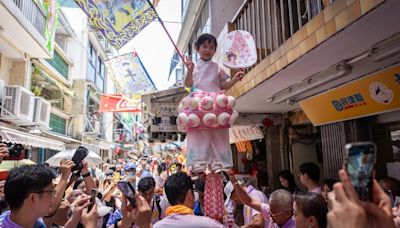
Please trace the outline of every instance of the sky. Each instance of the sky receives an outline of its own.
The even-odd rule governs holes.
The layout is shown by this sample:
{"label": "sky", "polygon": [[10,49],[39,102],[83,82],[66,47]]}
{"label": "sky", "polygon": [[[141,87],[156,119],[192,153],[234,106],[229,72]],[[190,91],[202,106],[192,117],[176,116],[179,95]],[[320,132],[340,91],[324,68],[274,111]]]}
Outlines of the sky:
{"label": "sky", "polygon": [[[136,50],[142,62],[157,88],[159,90],[163,90],[167,89],[175,83],[175,79],[174,72],[172,72],[170,81],[168,81],[170,64],[174,48],[166,33],[158,21],[154,21],[146,27],[128,43],[119,50],[119,54],[125,54],[130,52]],[[181,28],[181,23],[169,23],[172,22],[181,22],[181,0],[161,0],[156,8],[156,10],[159,16],[164,22],[165,26],[176,44]]]}

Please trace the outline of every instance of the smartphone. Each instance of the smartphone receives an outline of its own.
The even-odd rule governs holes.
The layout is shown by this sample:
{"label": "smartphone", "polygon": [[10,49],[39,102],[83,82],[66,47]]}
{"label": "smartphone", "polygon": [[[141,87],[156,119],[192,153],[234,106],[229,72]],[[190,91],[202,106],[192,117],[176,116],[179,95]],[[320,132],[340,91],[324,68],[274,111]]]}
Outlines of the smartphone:
{"label": "smartphone", "polygon": [[376,145],[372,142],[357,142],[351,143],[345,145],[344,167],[347,172],[358,195],[360,200],[369,201],[371,200],[371,196],[373,179],[373,175],[374,167],[376,159]]}
{"label": "smartphone", "polygon": [[96,202],[96,198],[98,193],[98,190],[94,188],[91,191],[90,199],[90,203],[88,209],[88,211],[92,211],[91,210]]}
{"label": "smartphone", "polygon": [[131,205],[133,208],[136,207],[135,193],[135,189],[134,188],[129,182],[125,181],[119,181],[118,183],[118,187],[121,191],[126,197],[129,201]]}

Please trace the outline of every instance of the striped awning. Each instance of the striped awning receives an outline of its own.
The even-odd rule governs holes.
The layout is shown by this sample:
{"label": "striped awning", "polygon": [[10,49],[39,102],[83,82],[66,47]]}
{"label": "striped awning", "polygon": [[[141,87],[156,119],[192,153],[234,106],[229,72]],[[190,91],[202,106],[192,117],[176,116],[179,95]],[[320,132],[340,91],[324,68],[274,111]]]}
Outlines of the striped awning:
{"label": "striped awning", "polygon": [[5,142],[10,143],[20,144],[33,147],[50,149],[58,151],[65,150],[65,145],[63,142],[35,135],[21,131],[6,127],[0,126],[0,133],[1,141]]}
{"label": "striped awning", "polygon": [[229,138],[230,144],[231,144],[243,141],[249,141],[254,140],[261,139],[265,138],[262,132],[257,126],[251,125],[239,125],[237,126],[232,126],[229,130]]}

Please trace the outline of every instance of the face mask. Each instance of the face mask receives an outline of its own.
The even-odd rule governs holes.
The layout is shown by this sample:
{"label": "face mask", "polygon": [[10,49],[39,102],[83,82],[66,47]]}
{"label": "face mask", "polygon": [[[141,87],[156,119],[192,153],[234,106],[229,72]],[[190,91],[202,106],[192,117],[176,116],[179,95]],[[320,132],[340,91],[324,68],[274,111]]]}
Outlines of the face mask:
{"label": "face mask", "polygon": [[136,174],[133,172],[127,172],[127,177],[130,178],[136,177]]}

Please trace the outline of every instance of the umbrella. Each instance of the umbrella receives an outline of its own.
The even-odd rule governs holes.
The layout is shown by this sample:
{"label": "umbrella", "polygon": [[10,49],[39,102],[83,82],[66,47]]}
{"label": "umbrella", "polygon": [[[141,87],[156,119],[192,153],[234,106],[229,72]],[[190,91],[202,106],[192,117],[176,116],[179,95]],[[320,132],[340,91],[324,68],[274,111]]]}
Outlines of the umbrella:
{"label": "umbrella", "polygon": [[31,160],[27,159],[23,159],[21,160],[3,160],[0,165],[0,172],[4,171],[8,171],[16,167],[19,167],[25,165],[32,165],[37,164]]}
{"label": "umbrella", "polygon": [[[45,161],[51,166],[58,167],[60,166],[60,162],[64,159],[72,159],[73,156],[75,152],[75,150],[64,150],[59,152],[47,160]],[[89,155],[88,153],[87,157],[83,160],[87,162],[88,166],[95,166],[100,164],[104,162],[103,161],[101,157],[97,154],[94,152],[89,150]]]}

